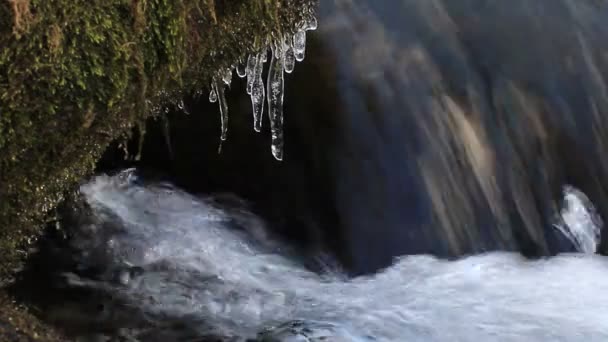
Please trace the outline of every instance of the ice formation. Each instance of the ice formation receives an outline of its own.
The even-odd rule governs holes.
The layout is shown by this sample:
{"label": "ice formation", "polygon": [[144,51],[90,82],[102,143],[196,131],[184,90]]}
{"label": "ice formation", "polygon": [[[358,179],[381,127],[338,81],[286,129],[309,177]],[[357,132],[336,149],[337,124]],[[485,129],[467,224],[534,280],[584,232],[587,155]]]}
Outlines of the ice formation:
{"label": "ice formation", "polygon": [[[283,160],[283,109],[284,87],[284,72],[290,73],[294,70],[296,61],[301,62],[305,58],[306,31],[317,29],[317,19],[311,14],[298,25],[295,34],[282,36],[277,38],[259,52],[249,55],[246,62],[241,61],[234,66],[225,70],[221,70],[216,76],[211,86],[211,92],[209,98],[210,102],[219,102],[221,119],[221,141],[227,140],[228,108],[225,96],[225,86],[230,87],[233,69],[235,69],[238,76],[242,78],[247,77],[246,90],[251,99],[253,116],[253,127],[256,132],[261,132],[264,109],[264,103],[267,95],[268,112],[271,134],[271,151],[276,160]],[[272,53],[266,84],[264,86],[263,74],[269,48]]]}
{"label": "ice formation", "polygon": [[216,93],[219,104],[220,109],[221,125],[221,134],[220,138],[223,142],[227,139],[228,117],[228,107],[225,95],[225,88],[221,81],[215,80],[212,86]]}
{"label": "ice formation", "polygon": [[238,78],[244,78],[246,75],[246,69],[244,64],[243,64],[241,60],[236,66],[235,68],[238,76],[240,77]]}
{"label": "ice formation", "polygon": [[256,132],[260,132],[262,123],[263,108],[263,104],[265,96],[264,84],[263,83],[262,76],[265,60],[266,62],[266,50],[256,56],[255,59],[256,63],[252,71],[251,78],[251,90],[250,94],[252,103],[253,114],[254,120],[254,129]]}
{"label": "ice formation", "polygon": [[268,73],[267,87],[268,97],[268,113],[271,126],[271,134],[272,138],[271,145],[272,155],[278,160],[283,160],[283,107],[284,85],[284,68],[286,47],[284,42],[278,42],[272,48],[272,57]]}

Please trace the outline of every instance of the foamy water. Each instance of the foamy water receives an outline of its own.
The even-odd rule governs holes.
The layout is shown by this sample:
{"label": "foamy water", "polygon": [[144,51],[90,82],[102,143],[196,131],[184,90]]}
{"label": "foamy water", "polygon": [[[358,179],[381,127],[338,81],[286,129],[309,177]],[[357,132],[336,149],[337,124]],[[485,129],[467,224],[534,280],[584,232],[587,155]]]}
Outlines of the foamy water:
{"label": "foamy water", "polygon": [[563,233],[573,244],[579,252],[586,253],[595,253],[600,239],[600,231],[603,223],[592,204],[585,194],[575,188],[567,185],[564,189],[564,207],[560,214],[562,220],[554,226]]}
{"label": "foamy water", "polygon": [[[285,257],[276,244],[264,234],[263,222],[244,210],[224,210],[209,199],[197,198],[167,185],[137,185],[131,172],[127,171],[115,177],[99,176],[80,189],[93,208],[98,223],[81,227],[74,242],[80,249],[84,258],[101,255],[109,270],[124,270],[116,279],[101,281],[72,276],[72,285],[102,289],[132,306],[153,315],[205,322],[205,327],[232,336],[252,337],[264,330],[270,330],[266,335],[281,341],[316,341],[324,337],[333,341],[608,341],[608,258],[590,254],[571,254],[535,261],[527,261],[513,253],[493,253],[465,258],[457,261],[443,261],[430,256],[410,256],[401,258],[391,267],[376,275],[346,281],[338,275],[320,275],[307,270],[292,258]],[[236,216],[241,223],[245,222],[249,233],[229,228]]]}

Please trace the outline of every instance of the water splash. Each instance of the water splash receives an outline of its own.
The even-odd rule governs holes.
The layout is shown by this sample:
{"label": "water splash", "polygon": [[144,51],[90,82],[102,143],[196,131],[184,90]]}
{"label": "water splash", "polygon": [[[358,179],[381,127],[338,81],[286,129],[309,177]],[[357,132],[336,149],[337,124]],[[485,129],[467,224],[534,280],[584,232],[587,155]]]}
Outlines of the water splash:
{"label": "water splash", "polygon": [[561,221],[554,225],[560,232],[570,240],[579,252],[591,254],[595,253],[600,240],[600,234],[603,223],[591,202],[584,193],[571,186],[565,186],[563,191],[564,195],[564,206],[560,213]]}
{"label": "water splash", "polygon": [[69,280],[72,285],[102,291],[127,304],[117,308],[134,308],[145,313],[148,324],[158,324],[160,330],[167,319],[175,319],[202,335],[208,332],[207,325],[227,336],[253,337],[257,335],[276,341],[308,341],[314,337],[334,341],[608,341],[608,322],[605,318],[608,308],[608,258],[597,255],[571,254],[529,262],[513,253],[493,253],[451,261],[440,260],[429,256],[410,256],[402,258],[379,274],[345,281],[339,277],[316,274],[307,270],[292,258],[279,254],[272,244],[230,227],[235,219],[253,230],[263,224],[252,215],[242,216],[246,210],[223,209],[208,199],[194,197],[169,185],[141,185],[129,171],[116,177],[100,176],[82,187],[81,191],[92,208],[97,223],[77,227],[73,243],[80,252],[80,261],[102,256],[102,262],[89,262],[103,266],[105,273],[113,275],[119,270],[138,268],[130,277],[88,277],[72,275]]}

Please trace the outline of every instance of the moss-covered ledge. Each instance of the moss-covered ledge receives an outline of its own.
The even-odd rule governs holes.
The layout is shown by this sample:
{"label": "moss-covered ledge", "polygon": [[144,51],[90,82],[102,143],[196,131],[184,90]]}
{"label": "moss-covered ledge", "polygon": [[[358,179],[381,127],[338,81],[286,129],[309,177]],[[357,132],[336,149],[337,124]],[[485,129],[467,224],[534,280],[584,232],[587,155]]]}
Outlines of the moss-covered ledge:
{"label": "moss-covered ledge", "polygon": [[216,71],[231,64],[263,46],[270,37],[294,29],[303,14],[312,8],[313,0],[3,0],[0,4],[0,284],[6,281],[17,266],[28,240],[36,236],[48,212],[60,201],[64,192],[90,173],[105,147],[145,119],[160,100],[157,94],[205,89]]}

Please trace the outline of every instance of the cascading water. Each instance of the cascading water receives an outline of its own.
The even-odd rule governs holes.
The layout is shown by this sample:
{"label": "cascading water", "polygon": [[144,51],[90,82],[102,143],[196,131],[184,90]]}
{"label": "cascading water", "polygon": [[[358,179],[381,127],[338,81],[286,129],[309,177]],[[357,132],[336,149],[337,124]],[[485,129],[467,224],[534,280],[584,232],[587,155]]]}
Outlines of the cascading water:
{"label": "cascading water", "polygon": [[[483,340],[504,341],[608,341],[608,323],[605,318],[608,308],[608,259],[597,255],[571,254],[529,262],[516,254],[498,252],[464,258],[457,261],[443,261],[430,256],[407,256],[396,261],[393,266],[375,275],[347,280],[337,274],[318,274],[308,270],[280,249],[282,245],[264,235],[263,223],[244,209],[221,209],[209,198],[197,198],[166,184],[140,185],[131,169],[113,177],[98,176],[80,189],[92,209],[93,223],[76,227],[71,243],[76,256],[83,264],[96,264],[102,276],[66,275],[71,286],[106,292],[125,306],[144,313],[149,324],[161,325],[164,320],[175,319],[202,335],[212,332],[223,336],[256,337],[263,341],[459,341]],[[574,209],[568,219],[586,220]],[[243,232],[230,227],[235,221],[247,229]]]}

